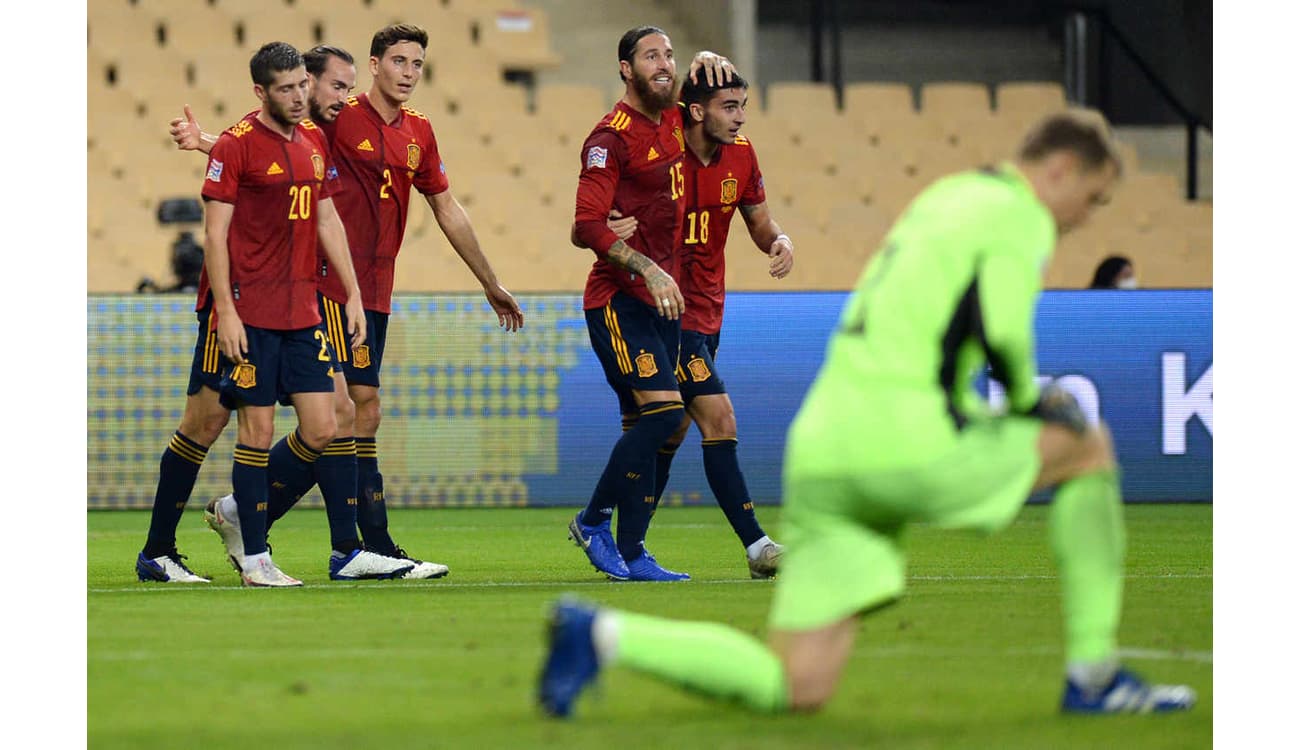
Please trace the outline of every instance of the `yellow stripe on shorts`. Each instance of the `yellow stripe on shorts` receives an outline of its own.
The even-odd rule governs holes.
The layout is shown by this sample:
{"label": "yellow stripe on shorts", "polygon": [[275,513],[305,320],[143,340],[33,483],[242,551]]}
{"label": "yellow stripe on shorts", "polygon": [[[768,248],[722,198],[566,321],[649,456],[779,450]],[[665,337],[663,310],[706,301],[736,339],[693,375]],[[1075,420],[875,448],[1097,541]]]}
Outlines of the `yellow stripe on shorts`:
{"label": "yellow stripe on shorts", "polygon": [[612,303],[608,303],[605,307],[605,319],[611,335],[611,343],[615,352],[620,372],[627,374],[632,373],[632,364],[627,349],[626,343],[622,337],[616,314],[612,307]]}

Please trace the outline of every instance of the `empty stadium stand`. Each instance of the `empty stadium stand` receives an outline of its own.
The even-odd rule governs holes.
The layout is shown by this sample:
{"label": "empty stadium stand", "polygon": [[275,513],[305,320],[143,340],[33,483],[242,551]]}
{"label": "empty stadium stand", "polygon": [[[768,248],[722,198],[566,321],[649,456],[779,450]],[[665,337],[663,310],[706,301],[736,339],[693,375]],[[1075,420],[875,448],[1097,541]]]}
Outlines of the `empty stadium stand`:
{"label": "empty stadium stand", "polygon": [[[366,63],[371,33],[385,23],[403,20],[424,25],[431,37],[424,80],[410,104],[432,119],[455,195],[469,210],[481,242],[508,289],[572,292],[581,290],[592,256],[568,243],[581,142],[622,91],[614,84],[546,82],[545,70],[591,62],[565,59],[565,40],[541,8],[514,0],[89,0],[87,61],[88,289],[93,292],[131,292],[142,277],[169,280],[168,253],[178,227],[162,228],[154,215],[161,199],[198,195],[205,166],[201,155],[176,152],[166,125],[188,103],[206,130],[214,133],[255,106],[247,60],[263,42],[279,38],[304,48],[323,42],[344,47],[358,59],[358,92],[371,83]],[[799,262],[790,278],[774,282],[743,227],[733,226],[728,276],[733,289],[848,289],[895,217],[924,185],[939,175],[1007,157],[1029,122],[1067,104],[1060,83],[1015,81],[996,85],[944,80],[913,87],[893,82],[846,83],[839,101],[829,84],[752,81],[745,131],[756,147],[774,215],[796,244]],[[1212,204],[1183,200],[1178,177],[1145,170],[1136,146],[1122,143],[1126,176],[1111,206],[1098,212],[1093,224],[1064,239],[1045,280],[1051,287],[1086,287],[1097,261],[1114,251],[1132,256],[1146,287],[1212,286]],[[404,291],[475,291],[477,284],[441,234],[428,208],[415,203],[396,283]]]}

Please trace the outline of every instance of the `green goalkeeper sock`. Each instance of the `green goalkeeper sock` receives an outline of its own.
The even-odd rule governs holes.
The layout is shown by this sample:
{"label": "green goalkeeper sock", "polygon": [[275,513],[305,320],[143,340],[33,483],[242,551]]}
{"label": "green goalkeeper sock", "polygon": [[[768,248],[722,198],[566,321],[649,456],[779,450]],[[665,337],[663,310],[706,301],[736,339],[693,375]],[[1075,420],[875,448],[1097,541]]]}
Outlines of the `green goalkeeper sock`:
{"label": "green goalkeeper sock", "polygon": [[679,621],[619,611],[606,610],[597,615],[594,633],[597,649],[605,666],[620,665],[657,677],[691,691],[724,700],[737,700],[747,707],[762,712],[788,711],[789,699],[783,667],[777,656],[752,636],[716,623]]}
{"label": "green goalkeeper sock", "polygon": [[1055,495],[1049,517],[1049,535],[1061,579],[1066,637],[1066,661],[1070,664],[1103,662],[1115,658],[1123,591],[1124,560],[1126,539],[1117,471],[1109,470],[1074,478],[1062,484]]}

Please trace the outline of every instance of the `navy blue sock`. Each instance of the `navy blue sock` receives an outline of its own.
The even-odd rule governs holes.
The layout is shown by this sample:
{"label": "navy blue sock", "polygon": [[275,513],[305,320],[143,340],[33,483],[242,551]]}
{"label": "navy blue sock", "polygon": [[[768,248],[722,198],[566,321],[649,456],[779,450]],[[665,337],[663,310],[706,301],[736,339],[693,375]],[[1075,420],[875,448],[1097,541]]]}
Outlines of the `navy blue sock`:
{"label": "navy blue sock", "polygon": [[146,557],[152,559],[170,553],[175,546],[175,532],[191,494],[199,471],[207,453],[207,448],[187,438],[177,430],[172,437],[161,458],[158,481],[146,544],[143,551]]}
{"label": "navy blue sock", "polygon": [[681,422],[684,406],[680,401],[647,403],[640,408],[636,423],[616,443],[592,497],[615,499],[618,512],[618,522],[615,537],[620,552],[628,563],[641,556],[654,502],[656,457],[658,449],[674,434]]}
{"label": "navy blue sock", "polygon": [[366,547],[380,554],[393,555],[396,551],[396,546],[389,534],[383,486],[383,477],[379,471],[376,439],[356,437],[357,463],[357,523]]}
{"label": "navy blue sock", "polygon": [[735,532],[746,547],[763,537],[764,533],[757,521],[745,480],[739,466],[737,454],[738,441],[735,437],[702,441],[704,466],[706,477],[718,503]]}
{"label": "navy blue sock", "polygon": [[241,529],[241,533],[246,557],[266,552],[266,527],[269,451],[238,444],[234,447],[234,461],[231,478]]}
{"label": "navy blue sock", "polygon": [[666,487],[670,474],[670,468],[679,445],[665,445],[658,450],[656,460],[655,478],[654,501],[651,511],[652,516],[656,512]]}
{"label": "navy blue sock", "polygon": [[353,437],[333,439],[313,465],[313,473],[322,493],[329,523],[332,549],[346,553],[361,547],[357,534],[357,475],[356,444]]}
{"label": "navy blue sock", "polygon": [[[599,481],[586,507],[581,514],[581,523],[588,526],[595,526],[611,520],[617,503],[617,497],[609,494],[610,488]],[[622,414],[621,421],[622,432],[625,436],[636,424],[639,418],[639,413]],[[608,472],[608,461],[606,470]]]}
{"label": "navy blue sock", "polygon": [[284,516],[316,483],[313,471],[314,457],[320,455],[305,445],[297,429],[272,446],[268,467],[269,478],[267,524],[268,531],[275,521]]}

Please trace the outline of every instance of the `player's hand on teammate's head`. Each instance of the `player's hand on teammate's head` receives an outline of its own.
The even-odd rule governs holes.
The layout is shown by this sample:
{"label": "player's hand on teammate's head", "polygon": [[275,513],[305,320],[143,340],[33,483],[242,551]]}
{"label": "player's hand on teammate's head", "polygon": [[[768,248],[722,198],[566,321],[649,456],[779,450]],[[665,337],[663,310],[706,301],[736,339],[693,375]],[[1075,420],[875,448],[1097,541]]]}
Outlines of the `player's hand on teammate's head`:
{"label": "player's hand on teammate's head", "polygon": [[696,74],[703,70],[706,82],[711,86],[721,82],[730,82],[735,71],[734,65],[725,57],[709,51],[705,50],[697,53],[690,64],[688,71],[688,77],[694,83],[700,83]]}
{"label": "player's hand on teammate's head", "polygon": [[774,278],[781,279],[788,275],[792,269],[794,264],[793,246],[791,240],[786,235],[780,235],[772,244],[770,250],[769,274]]}
{"label": "player's hand on teammate's head", "polygon": [[1085,434],[1089,428],[1089,424],[1076,398],[1056,382],[1051,382],[1042,389],[1039,399],[1030,413],[1048,423],[1061,425],[1080,435]]}
{"label": "player's hand on teammate's head", "polygon": [[634,234],[637,228],[637,219],[633,216],[624,217],[617,209],[611,209],[607,221],[607,225],[612,232],[621,240],[626,241]]}
{"label": "player's hand on teammate's head", "polygon": [[498,314],[499,326],[511,332],[518,330],[524,326],[524,313],[511,293],[498,283],[485,287],[485,295],[493,309]]}
{"label": "player's hand on teammate's head", "polygon": [[183,109],[184,117],[172,119],[169,123],[171,136],[179,150],[196,150],[200,148],[202,131],[188,104]]}

